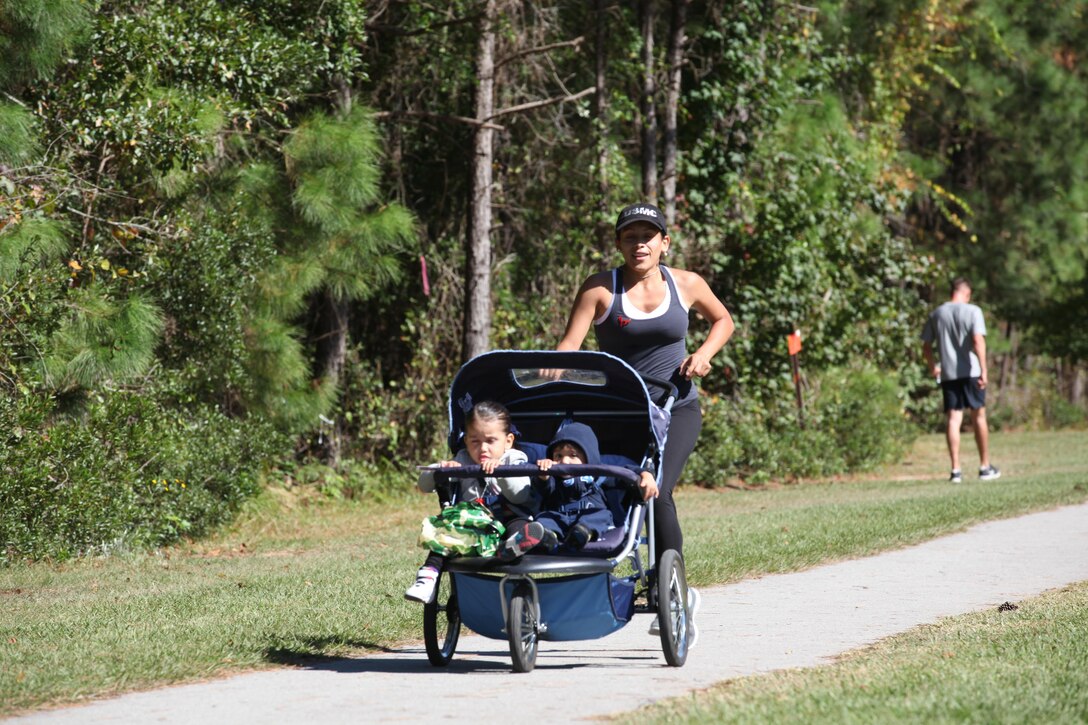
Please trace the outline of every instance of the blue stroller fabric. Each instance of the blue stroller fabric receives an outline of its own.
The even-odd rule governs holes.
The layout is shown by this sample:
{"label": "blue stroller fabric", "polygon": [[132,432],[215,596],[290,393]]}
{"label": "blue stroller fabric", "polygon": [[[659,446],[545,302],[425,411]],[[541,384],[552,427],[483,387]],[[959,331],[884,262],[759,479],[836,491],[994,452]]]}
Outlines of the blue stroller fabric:
{"label": "blue stroller fabric", "polygon": [[[541,620],[547,628],[538,635],[542,641],[568,641],[600,638],[618,630],[630,620],[634,612],[634,581],[604,573],[535,580],[540,596]],[[480,574],[456,572],[454,577],[459,609],[464,624],[478,634],[495,639],[507,639],[499,599],[499,577]],[[514,581],[507,581],[504,598],[509,601],[514,585]]]}

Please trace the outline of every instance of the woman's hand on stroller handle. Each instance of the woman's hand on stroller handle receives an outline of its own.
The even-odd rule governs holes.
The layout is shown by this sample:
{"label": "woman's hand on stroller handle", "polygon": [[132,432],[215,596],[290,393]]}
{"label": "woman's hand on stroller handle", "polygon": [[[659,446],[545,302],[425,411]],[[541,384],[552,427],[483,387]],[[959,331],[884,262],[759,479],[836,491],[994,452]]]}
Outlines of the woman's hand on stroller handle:
{"label": "woman's hand on stroller handle", "polygon": [[653,475],[647,471],[643,471],[640,473],[638,485],[642,493],[643,501],[647,501],[651,499],[659,497],[659,489]]}
{"label": "woman's hand on stroller handle", "polygon": [[538,370],[538,376],[544,380],[553,382],[558,381],[562,378],[566,370],[562,368],[542,368]]}

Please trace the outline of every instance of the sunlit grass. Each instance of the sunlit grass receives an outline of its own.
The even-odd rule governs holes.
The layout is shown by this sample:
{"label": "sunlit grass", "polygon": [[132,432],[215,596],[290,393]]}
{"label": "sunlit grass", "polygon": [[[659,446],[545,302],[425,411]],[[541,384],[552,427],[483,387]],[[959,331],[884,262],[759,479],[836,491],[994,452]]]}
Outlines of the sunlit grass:
{"label": "sunlit grass", "polygon": [[1088,720],[1088,581],[1020,603],[1014,611],[991,610],[947,619],[923,626],[845,656],[834,666],[780,672],[729,681],[685,697],[670,700],[620,718],[623,722],[646,723],[890,723],[1082,723]]}
{"label": "sunlit grass", "polygon": [[[289,662],[308,656],[338,656],[421,638],[421,609],[401,597],[424,553],[414,545],[422,517],[434,512],[434,498],[413,494],[382,503],[336,502],[272,491],[250,505],[235,525],[207,540],[152,554],[0,569],[0,713]],[[972,523],[1088,499],[1088,433],[995,435],[995,459],[1007,475],[996,482],[982,483],[969,477],[959,487],[946,483],[946,458],[940,437],[925,437],[906,461],[860,480],[769,487],[759,491],[682,489],[678,497],[690,580],[701,585],[723,583],[762,573],[800,569],[822,562],[903,546],[964,528]]]}

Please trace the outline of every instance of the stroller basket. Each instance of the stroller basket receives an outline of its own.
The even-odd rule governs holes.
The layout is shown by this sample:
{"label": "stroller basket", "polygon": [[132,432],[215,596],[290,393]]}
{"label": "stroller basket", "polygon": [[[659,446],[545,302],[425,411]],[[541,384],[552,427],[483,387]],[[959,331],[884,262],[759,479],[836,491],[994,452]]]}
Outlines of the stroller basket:
{"label": "stroller basket", "polygon": [[[635,583],[631,578],[618,578],[606,572],[536,580],[540,596],[541,629],[539,639],[551,641],[566,641],[601,638],[626,625],[633,615]],[[483,574],[457,572],[453,574],[463,623],[478,634],[494,639],[507,639],[499,592],[501,577]],[[505,599],[510,598],[515,582],[508,579],[505,584]]]}

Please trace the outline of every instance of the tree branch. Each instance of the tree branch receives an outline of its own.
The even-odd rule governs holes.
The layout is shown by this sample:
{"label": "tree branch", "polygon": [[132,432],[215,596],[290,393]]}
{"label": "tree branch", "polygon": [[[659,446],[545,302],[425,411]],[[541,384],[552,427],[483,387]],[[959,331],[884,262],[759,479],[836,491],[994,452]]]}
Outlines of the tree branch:
{"label": "tree branch", "polygon": [[[89,221],[94,221],[124,229],[130,228],[139,230],[151,235],[157,236],[162,232],[147,226],[133,222],[118,222],[96,216],[82,211],[69,206],[61,206],[62,209],[80,216]],[[127,253],[131,252],[117,239],[117,244]]]}
{"label": "tree branch", "polygon": [[575,94],[526,103],[504,109],[498,111],[486,120],[489,121],[502,116],[565,102],[574,101],[596,92],[596,87],[589,87]]}
{"label": "tree branch", "polygon": [[434,113],[422,111],[380,111],[374,113],[373,117],[377,119],[386,119],[404,117],[418,117],[458,123],[487,128],[499,131],[504,131],[506,127],[496,124],[490,123],[490,118],[483,121],[477,119],[461,116]]}
{"label": "tree branch", "polygon": [[407,30],[395,25],[379,24],[366,23],[365,27],[369,31],[377,33],[385,33],[402,37],[409,37],[423,35],[427,34],[435,30],[461,24],[475,22],[483,17],[483,13],[477,13],[475,14],[451,20],[433,24],[413,30]]}
{"label": "tree branch", "polygon": [[556,49],[566,47],[578,47],[585,41],[585,36],[580,36],[571,40],[559,42],[534,48],[525,49],[517,52],[498,61],[495,65],[496,69],[519,58],[529,55],[547,52]]}

